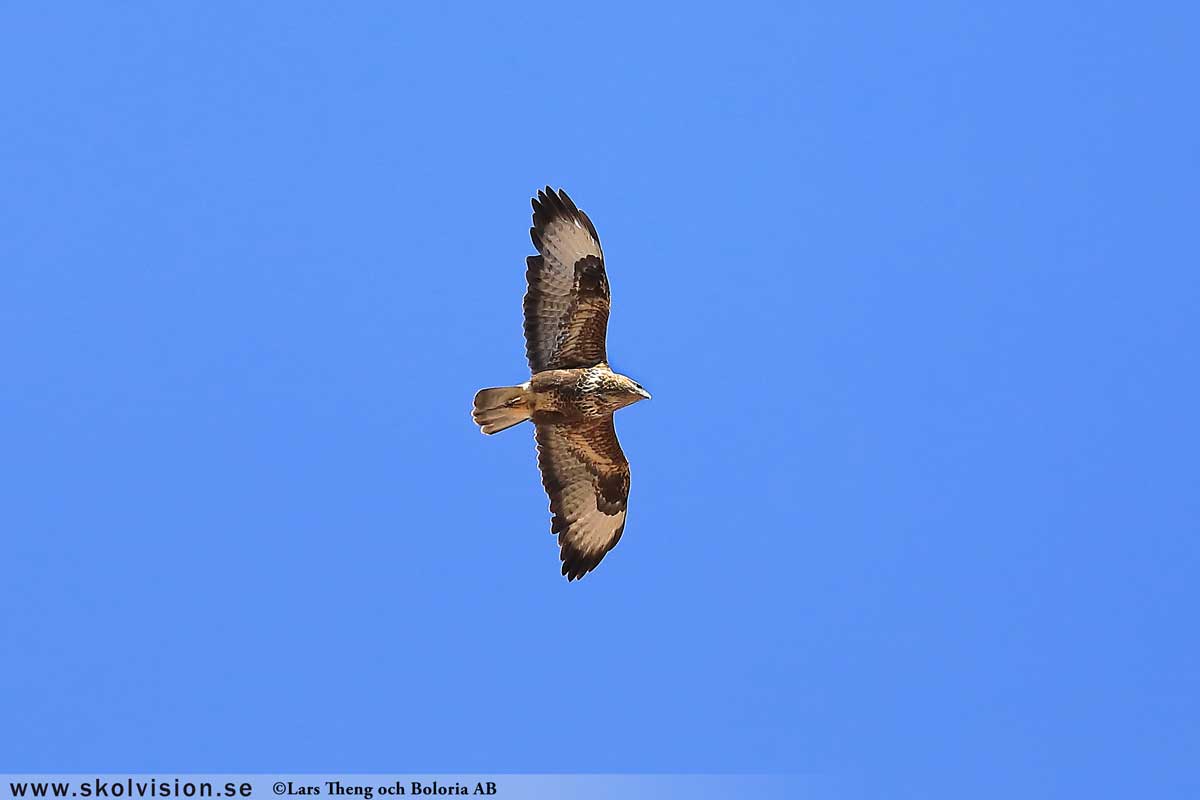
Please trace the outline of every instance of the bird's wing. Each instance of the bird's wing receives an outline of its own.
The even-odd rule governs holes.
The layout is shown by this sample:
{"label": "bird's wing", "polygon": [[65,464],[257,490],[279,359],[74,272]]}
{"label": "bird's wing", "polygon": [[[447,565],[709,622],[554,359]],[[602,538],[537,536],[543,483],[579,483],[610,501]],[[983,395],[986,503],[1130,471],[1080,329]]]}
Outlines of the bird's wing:
{"label": "bird's wing", "polygon": [[540,255],[527,257],[527,292],[524,299],[524,321],[527,355],[532,373],[553,369],[593,366],[606,360],[606,331],[610,306],[610,296],[601,247],[595,228],[584,212],[580,211],[564,191],[545,187],[532,201],[534,222],[529,234]]}
{"label": "bird's wing", "polygon": [[544,424],[536,426],[538,461],[553,516],[551,529],[558,537],[563,574],[570,580],[580,578],[593,569],[618,542],[624,530],[630,482],[629,465],[617,439],[612,414],[599,420],[578,424]]}

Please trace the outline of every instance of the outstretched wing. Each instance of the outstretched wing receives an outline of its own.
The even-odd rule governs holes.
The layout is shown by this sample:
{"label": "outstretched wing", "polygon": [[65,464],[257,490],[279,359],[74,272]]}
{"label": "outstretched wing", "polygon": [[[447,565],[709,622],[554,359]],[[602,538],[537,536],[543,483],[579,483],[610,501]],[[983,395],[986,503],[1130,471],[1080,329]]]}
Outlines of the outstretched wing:
{"label": "outstretched wing", "polygon": [[591,571],[618,542],[624,530],[630,482],[629,464],[622,451],[616,435],[613,419],[610,415],[599,420],[580,424],[544,424],[536,426],[538,461],[553,516],[551,529],[558,537],[563,574],[570,580],[579,578]]}
{"label": "outstretched wing", "polygon": [[593,224],[574,204],[565,192],[547,187],[533,199],[533,226],[530,231],[531,238],[540,255],[527,257],[527,292],[524,299],[524,319],[527,355],[532,373],[553,369],[593,366],[606,360],[605,338],[610,306],[610,295],[601,246]]}

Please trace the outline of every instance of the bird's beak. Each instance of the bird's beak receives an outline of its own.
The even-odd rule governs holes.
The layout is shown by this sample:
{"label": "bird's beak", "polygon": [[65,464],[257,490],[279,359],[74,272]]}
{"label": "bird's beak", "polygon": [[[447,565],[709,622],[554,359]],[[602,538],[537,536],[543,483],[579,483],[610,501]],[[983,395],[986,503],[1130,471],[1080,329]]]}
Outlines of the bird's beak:
{"label": "bird's beak", "polygon": [[653,396],[643,388],[639,387],[637,393],[643,398],[649,400]]}

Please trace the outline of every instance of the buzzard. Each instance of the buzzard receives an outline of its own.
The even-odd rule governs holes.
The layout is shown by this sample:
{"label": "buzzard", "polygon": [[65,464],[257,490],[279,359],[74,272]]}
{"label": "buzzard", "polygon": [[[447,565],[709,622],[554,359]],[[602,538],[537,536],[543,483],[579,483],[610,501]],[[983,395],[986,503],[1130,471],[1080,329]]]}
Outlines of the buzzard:
{"label": "buzzard", "polygon": [[609,369],[606,351],[606,331],[610,306],[610,294],[599,237],[588,216],[577,208],[565,191],[545,187],[533,200],[532,242],[539,254],[527,257],[527,292],[524,299],[524,328],[531,379],[517,386],[481,389],[475,396],[472,416],[484,434],[493,434],[530,419],[534,423],[539,466],[552,513],[551,532],[557,534],[563,575],[571,582],[590,572],[618,542],[624,530],[630,482],[629,465],[616,436],[613,412],[651,396],[638,383]]}

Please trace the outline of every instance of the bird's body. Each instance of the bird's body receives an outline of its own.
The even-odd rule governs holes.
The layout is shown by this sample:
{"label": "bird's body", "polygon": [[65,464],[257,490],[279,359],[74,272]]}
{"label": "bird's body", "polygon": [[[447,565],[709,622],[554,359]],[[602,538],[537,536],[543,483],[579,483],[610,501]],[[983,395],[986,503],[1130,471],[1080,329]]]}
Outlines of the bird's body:
{"label": "bird's body", "polygon": [[594,367],[552,370],[536,373],[530,380],[531,418],[535,424],[554,424],[573,423],[610,416],[618,409],[644,398],[638,391],[639,387],[625,376],[612,372],[606,363]]}
{"label": "bird's body", "polygon": [[611,416],[617,410],[649,396],[631,379],[610,370],[607,364],[602,363],[592,367],[545,370],[534,374],[528,382],[517,386],[481,390],[477,397],[473,416],[485,434],[495,433],[529,419],[536,425],[565,424],[578,424]]}
{"label": "bird's body", "polygon": [[609,369],[605,341],[610,299],[602,252],[594,226],[565,193],[545,188],[533,202],[534,213],[531,237],[540,254],[527,259],[528,290],[524,302],[527,351],[532,374],[530,380],[517,386],[482,389],[475,397],[473,417],[484,434],[492,434],[530,419],[535,423],[541,472],[553,515],[551,530],[558,535],[563,574],[572,580],[590,572],[619,540],[624,529],[629,486],[629,466],[615,435],[614,411],[651,396],[634,381]]}

